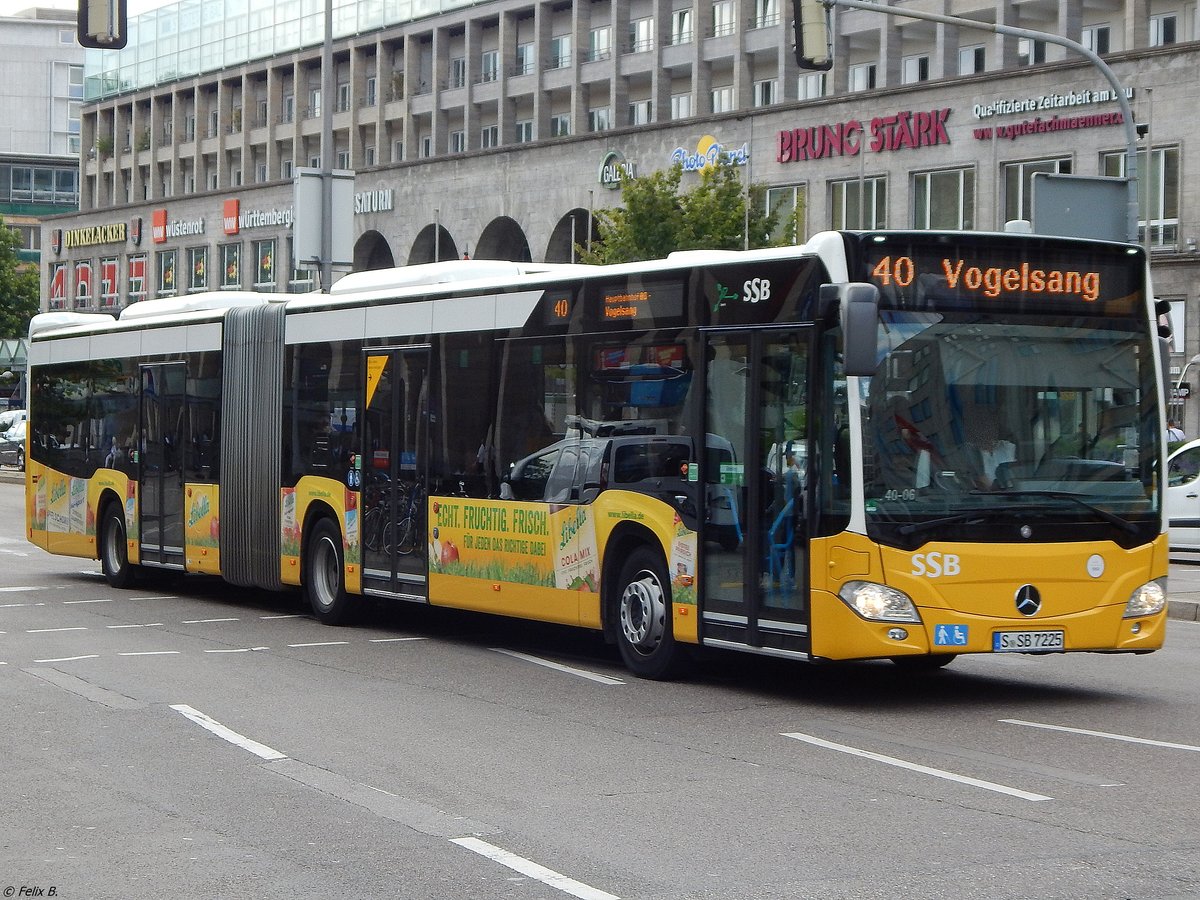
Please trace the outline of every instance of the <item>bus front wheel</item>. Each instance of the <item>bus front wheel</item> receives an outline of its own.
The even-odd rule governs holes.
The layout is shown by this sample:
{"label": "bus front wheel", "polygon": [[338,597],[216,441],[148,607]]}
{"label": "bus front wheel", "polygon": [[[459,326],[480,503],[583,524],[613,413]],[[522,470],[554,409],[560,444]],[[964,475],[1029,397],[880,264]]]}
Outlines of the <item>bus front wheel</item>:
{"label": "bus front wheel", "polygon": [[672,634],[670,589],[662,556],[645,546],[632,552],[621,569],[616,609],[617,641],[624,664],[638,677],[665,681],[682,673],[686,663],[683,649],[676,644]]}
{"label": "bus front wheel", "polygon": [[304,554],[304,589],[314,614],[322,623],[330,625],[344,624],[349,619],[352,601],[346,590],[345,583],[342,540],[339,528],[333,521],[323,517],[315,523]]}
{"label": "bus front wheel", "polygon": [[100,555],[104,577],[110,586],[117,588],[125,588],[132,582],[134,566],[129,562],[126,524],[123,507],[117,501],[111,501],[105,505],[101,520]]}

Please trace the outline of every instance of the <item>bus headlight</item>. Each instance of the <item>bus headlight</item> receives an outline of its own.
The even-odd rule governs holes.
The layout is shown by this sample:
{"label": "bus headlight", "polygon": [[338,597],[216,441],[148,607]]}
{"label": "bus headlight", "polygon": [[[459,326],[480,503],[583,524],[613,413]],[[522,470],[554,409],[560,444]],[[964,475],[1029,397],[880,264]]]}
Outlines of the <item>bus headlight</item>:
{"label": "bus headlight", "polygon": [[878,583],[859,581],[849,581],[843,585],[838,594],[839,598],[864,619],[881,621],[919,623],[920,619],[914,604],[909,596],[903,592]]}
{"label": "bus headlight", "polygon": [[1167,601],[1166,578],[1145,583],[1133,591],[1127,603],[1123,616],[1127,618],[1154,615],[1162,611]]}

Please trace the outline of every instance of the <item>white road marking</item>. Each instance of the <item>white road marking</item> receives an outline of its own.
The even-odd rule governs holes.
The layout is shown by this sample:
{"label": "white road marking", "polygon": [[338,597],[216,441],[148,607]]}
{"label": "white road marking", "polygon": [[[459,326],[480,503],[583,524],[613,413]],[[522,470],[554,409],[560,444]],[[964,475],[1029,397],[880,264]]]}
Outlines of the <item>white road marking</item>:
{"label": "white road marking", "polygon": [[129,600],[138,601],[157,600],[161,599],[166,600],[180,599],[176,596],[172,595],[149,595],[151,596],[130,597]]}
{"label": "white road marking", "polygon": [[1133,743],[1194,752],[1200,752],[1200,746],[1162,741],[1112,733],[1013,719],[1002,719],[1001,722],[1011,724],[1077,734]]}
{"label": "white road marking", "polygon": [[48,663],[63,662],[99,658],[99,654],[91,654],[89,655],[85,655],[61,658],[41,659],[35,659],[34,662],[39,663]]}
{"label": "white road marking", "polygon": [[300,648],[311,647],[328,646],[345,645],[350,642],[344,641],[331,641],[329,642],[317,642],[292,644],[286,645],[290,648]]}
{"label": "white road marking", "polygon": [[22,557],[26,557],[30,555],[26,552],[17,551],[5,548],[0,548],[0,553]]}
{"label": "white road marking", "polygon": [[6,604],[0,605],[0,609],[7,608],[16,608],[23,607],[31,605],[26,603],[15,603],[13,604]]}
{"label": "white road marking", "polygon": [[162,651],[148,651],[126,652],[121,652],[116,655],[120,656],[124,656],[128,657],[141,656],[168,655],[179,655],[181,651],[169,650],[164,650]]}
{"label": "white road marking", "polygon": [[111,629],[140,628],[147,627],[158,627],[163,625],[163,623],[143,623],[139,624],[129,624],[107,625],[106,628]]}
{"label": "white road marking", "polygon": [[496,652],[526,661],[554,670],[573,675],[607,685],[622,685],[627,683],[620,679],[567,666],[559,663],[503,648],[489,648]]}
{"label": "white road marking", "polygon": [[212,619],[188,620],[183,620],[181,624],[200,624],[211,623],[232,622],[241,621],[237,618],[210,618]]}
{"label": "white road marking", "polygon": [[428,640],[428,638],[420,636],[414,637],[405,637],[382,639],[369,639],[369,642],[374,643],[403,642]]}
{"label": "white road marking", "polygon": [[113,602],[113,598],[104,598],[102,599],[92,599],[68,601],[62,601],[64,605],[99,603],[104,603]]}
{"label": "white road marking", "polygon": [[170,707],[182,714],[187,718],[219,737],[256,755],[265,760],[274,760],[287,759],[287,756],[263,744],[241,735],[222,725],[205,714],[185,704],[175,704]]}
{"label": "white road marking", "polygon": [[81,626],[76,626],[72,627],[49,628],[43,629],[29,629],[25,632],[31,634],[42,633],[50,633],[88,630],[87,627]]}
{"label": "white road marking", "polygon": [[472,851],[520,873],[582,900],[620,900],[617,896],[575,880],[510,852],[473,837],[452,838],[453,843]]}
{"label": "white road marking", "polygon": [[1007,786],[962,775],[945,770],[930,767],[838,743],[832,742],[813,736],[801,733],[784,733],[783,736],[825,748],[854,755],[917,772],[1031,801],[1053,800],[1048,796],[1029,792]]}
{"label": "white road marking", "polygon": [[297,618],[308,618],[301,614],[286,614],[284,615],[270,615],[260,616],[260,619],[267,620],[294,619]]}
{"label": "white road marking", "polygon": [[263,646],[256,647],[229,649],[209,649],[202,651],[206,653],[242,653],[258,651],[266,651],[270,648]]}
{"label": "white road marking", "polygon": [[35,591],[47,589],[43,586],[6,586],[4,587],[0,587],[0,593],[9,593]]}

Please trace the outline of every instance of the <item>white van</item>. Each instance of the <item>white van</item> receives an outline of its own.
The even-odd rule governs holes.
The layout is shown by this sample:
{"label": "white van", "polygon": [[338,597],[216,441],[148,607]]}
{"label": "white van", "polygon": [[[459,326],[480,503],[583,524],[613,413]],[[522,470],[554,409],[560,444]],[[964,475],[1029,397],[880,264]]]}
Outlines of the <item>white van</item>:
{"label": "white van", "polygon": [[28,416],[27,411],[23,409],[11,409],[0,412],[0,434],[5,433],[17,423],[26,421]]}

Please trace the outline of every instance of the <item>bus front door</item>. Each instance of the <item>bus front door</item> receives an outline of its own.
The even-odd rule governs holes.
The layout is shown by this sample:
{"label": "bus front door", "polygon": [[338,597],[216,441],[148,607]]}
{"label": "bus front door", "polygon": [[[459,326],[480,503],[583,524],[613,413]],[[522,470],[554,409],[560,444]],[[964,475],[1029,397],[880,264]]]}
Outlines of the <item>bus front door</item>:
{"label": "bus front door", "polygon": [[706,484],[702,584],[702,638],[706,644],[755,648],[768,653],[805,655],[809,652],[808,557],[804,514],[809,466],[809,387],[810,328],[781,331],[712,333],[708,337],[706,444],[702,476]]}
{"label": "bus front door", "polygon": [[182,455],[183,439],[188,433],[186,391],[186,365],[179,363],[146,365],[141,367],[139,432],[134,443],[139,485],[140,559],[142,563],[173,568],[184,566],[184,468]]}
{"label": "bus front door", "polygon": [[420,601],[427,600],[426,465],[429,346],[371,350],[364,352],[365,393],[361,477],[361,543],[363,554],[363,581],[364,593]]}

